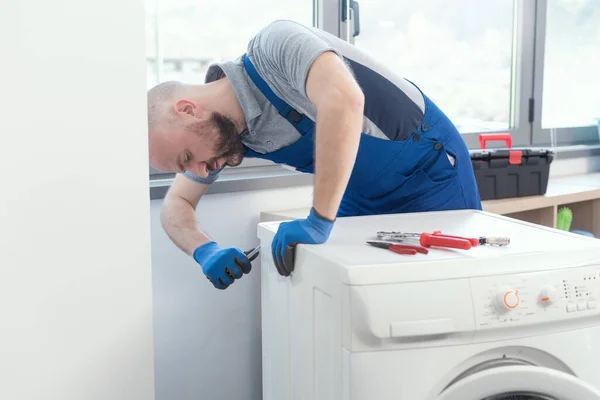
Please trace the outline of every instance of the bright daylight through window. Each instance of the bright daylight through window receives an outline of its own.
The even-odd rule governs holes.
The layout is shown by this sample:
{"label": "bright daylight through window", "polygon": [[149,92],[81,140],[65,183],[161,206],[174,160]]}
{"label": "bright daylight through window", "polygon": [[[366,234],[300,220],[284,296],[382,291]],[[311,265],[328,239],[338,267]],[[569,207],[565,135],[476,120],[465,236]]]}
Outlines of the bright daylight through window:
{"label": "bright daylight through window", "polygon": [[357,46],[364,49],[410,80],[415,82],[452,120],[462,133],[509,129],[511,94],[513,28],[513,1],[501,0],[454,0],[451,7],[447,0],[425,0],[421,1],[403,0],[360,0],[361,34],[354,39]]}
{"label": "bright daylight through window", "polygon": [[542,121],[542,128],[559,128],[596,125],[600,112],[600,0],[549,0],[547,10],[543,90]]}
{"label": "bright daylight through window", "polygon": [[[146,0],[147,18],[147,52],[148,88],[160,82],[171,80],[179,80],[191,83],[203,83],[206,72],[210,64],[218,61],[233,60],[244,53],[251,38],[264,26],[276,19],[292,19],[309,26],[313,26],[313,0],[221,0],[217,2],[209,0]],[[163,62],[157,65],[157,58]]]}

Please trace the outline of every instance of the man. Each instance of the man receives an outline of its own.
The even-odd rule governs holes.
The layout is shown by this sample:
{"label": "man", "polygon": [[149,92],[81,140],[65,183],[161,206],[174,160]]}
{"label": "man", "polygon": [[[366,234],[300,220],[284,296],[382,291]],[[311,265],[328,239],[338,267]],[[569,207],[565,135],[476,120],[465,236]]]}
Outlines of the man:
{"label": "man", "polygon": [[156,170],[179,173],[165,199],[161,220],[166,231],[175,244],[198,262],[215,287],[224,289],[250,270],[250,262],[242,251],[236,248],[223,249],[196,227],[194,211],[200,199],[225,166],[236,166],[246,157],[257,157],[292,166],[301,172],[315,173],[313,206],[307,218],[282,223],[274,239],[271,251],[278,273],[287,277],[293,270],[293,248],[297,243],[318,244],[326,242],[337,217],[346,216],[471,208],[482,209],[467,148],[459,133],[451,122],[419,88],[396,74],[354,46],[328,33],[290,21],[280,20],[265,27],[249,43],[246,53],[235,61],[211,64],[204,85],[188,85],[176,82],[159,84],[148,92],[149,138],[150,163]]}

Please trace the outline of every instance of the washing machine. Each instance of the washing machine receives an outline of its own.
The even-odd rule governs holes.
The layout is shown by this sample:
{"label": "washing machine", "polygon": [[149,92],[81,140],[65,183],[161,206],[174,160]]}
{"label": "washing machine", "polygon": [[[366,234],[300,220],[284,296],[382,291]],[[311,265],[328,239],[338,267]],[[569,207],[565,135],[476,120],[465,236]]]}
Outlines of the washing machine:
{"label": "washing machine", "polygon": [[[476,210],[462,210],[408,214],[350,217],[338,219],[328,241],[320,245],[297,245],[294,273],[287,278],[278,274],[271,258],[270,245],[280,222],[263,222],[258,225],[258,236],[262,245],[261,263],[263,399],[268,400],[496,400],[504,399],[557,400],[600,400],[600,240],[578,235]],[[381,231],[418,233],[440,231],[444,234],[473,238],[486,237],[509,237],[508,246],[477,245],[467,249],[429,247],[427,254],[399,254],[367,244]]]}

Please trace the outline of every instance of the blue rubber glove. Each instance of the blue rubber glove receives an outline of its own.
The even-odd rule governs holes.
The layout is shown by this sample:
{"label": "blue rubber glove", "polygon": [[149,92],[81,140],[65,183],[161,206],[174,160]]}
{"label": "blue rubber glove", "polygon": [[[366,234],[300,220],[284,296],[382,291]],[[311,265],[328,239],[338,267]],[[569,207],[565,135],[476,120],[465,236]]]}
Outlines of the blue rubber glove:
{"label": "blue rubber glove", "polygon": [[223,290],[233,283],[235,279],[240,279],[244,274],[248,274],[251,269],[251,263],[244,252],[239,249],[233,247],[221,249],[216,242],[212,241],[202,245],[195,249],[193,256],[195,260],[201,267],[204,273],[216,288]]}
{"label": "blue rubber glove", "polygon": [[289,276],[294,269],[294,253],[295,247],[298,243],[311,244],[319,244],[324,243],[328,238],[335,222],[320,216],[312,207],[309,214],[306,219],[300,219],[288,222],[281,223],[275,236],[272,243],[272,253],[275,265],[279,274],[283,276]]}

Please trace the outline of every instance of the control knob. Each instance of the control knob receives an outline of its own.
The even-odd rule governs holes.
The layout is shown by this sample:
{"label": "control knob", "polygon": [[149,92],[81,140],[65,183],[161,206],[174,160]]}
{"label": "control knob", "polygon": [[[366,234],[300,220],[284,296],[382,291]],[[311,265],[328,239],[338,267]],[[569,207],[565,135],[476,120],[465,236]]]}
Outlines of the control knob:
{"label": "control knob", "polygon": [[518,307],[520,300],[518,290],[514,290],[510,288],[501,288],[497,293],[494,300],[494,304],[497,311],[504,313],[512,310]]}
{"label": "control knob", "polygon": [[539,301],[542,306],[548,306],[558,300],[558,292],[556,288],[552,286],[546,286],[542,288],[542,289],[539,296]]}

